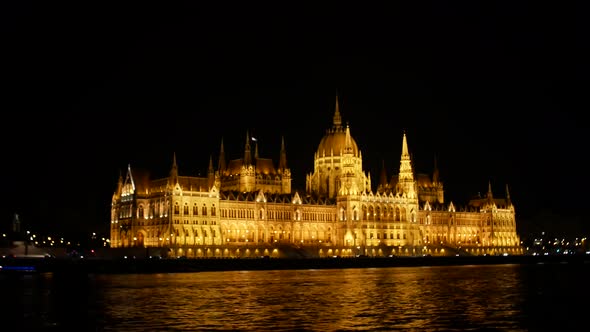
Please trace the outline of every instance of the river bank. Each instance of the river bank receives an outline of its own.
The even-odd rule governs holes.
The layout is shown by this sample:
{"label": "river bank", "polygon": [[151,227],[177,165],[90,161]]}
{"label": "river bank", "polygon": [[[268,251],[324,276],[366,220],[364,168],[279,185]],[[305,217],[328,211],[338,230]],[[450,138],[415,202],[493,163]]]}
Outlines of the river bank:
{"label": "river bank", "polygon": [[293,259],[283,258],[270,258],[266,257],[242,259],[238,258],[168,259],[156,258],[123,258],[115,259],[93,258],[76,259],[66,258],[4,258],[0,260],[0,272],[5,273],[41,273],[45,272],[68,273],[166,273],[212,271],[261,270],[294,269],[326,269],[371,268],[415,266],[468,265],[511,264],[590,264],[590,255],[578,254],[580,255],[529,256],[525,255],[515,256],[452,256],[432,257],[428,256],[412,257],[390,257],[326,258]]}

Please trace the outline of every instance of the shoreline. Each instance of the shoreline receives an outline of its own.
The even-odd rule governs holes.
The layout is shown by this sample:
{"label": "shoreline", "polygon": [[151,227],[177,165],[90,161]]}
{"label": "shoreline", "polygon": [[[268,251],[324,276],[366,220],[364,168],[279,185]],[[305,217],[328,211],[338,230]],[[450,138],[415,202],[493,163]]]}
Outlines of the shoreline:
{"label": "shoreline", "polygon": [[522,255],[508,256],[450,256],[386,257],[339,258],[202,258],[188,259],[132,258],[122,259],[86,258],[82,259],[58,258],[6,258],[0,259],[0,273],[42,273],[46,272],[65,273],[106,273],[110,274],[145,273],[168,273],[191,272],[226,271],[270,270],[301,269],[338,269],[361,268],[412,267],[425,266],[475,265],[514,264],[590,264],[590,254],[577,254],[575,255],[559,255],[537,256]]}

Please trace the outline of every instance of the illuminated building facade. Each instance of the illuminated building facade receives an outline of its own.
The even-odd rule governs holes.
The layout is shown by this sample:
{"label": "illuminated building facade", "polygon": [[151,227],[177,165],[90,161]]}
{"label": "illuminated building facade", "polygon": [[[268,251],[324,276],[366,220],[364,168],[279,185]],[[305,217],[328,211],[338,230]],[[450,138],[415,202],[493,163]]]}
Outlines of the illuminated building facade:
{"label": "illuminated building facade", "polygon": [[222,140],[217,169],[210,157],[207,177],[180,176],[174,155],[169,177],[151,180],[147,173],[128,167],[126,175],[120,177],[112,198],[111,221],[111,248],[133,247],[164,248],[176,256],[199,257],[220,257],[297,256],[301,257],[417,255],[482,254],[523,254],[516,230],[515,209],[506,186],[506,198],[495,198],[489,185],[487,195],[472,200],[462,207],[444,201],[444,190],[436,165],[432,175],[415,174],[410,156],[406,134],[402,135],[402,150],[398,175],[388,178],[383,170],[376,191],[371,190],[371,177],[363,171],[362,155],[348,125],[343,127],[337,98],[332,127],[327,130],[315,153],[313,172],[307,175],[305,192],[291,192],[291,172],[288,167],[285,144],[283,139],[277,168],[271,159],[259,157],[257,142],[252,153],[250,136],[246,134],[243,158],[227,161]]}

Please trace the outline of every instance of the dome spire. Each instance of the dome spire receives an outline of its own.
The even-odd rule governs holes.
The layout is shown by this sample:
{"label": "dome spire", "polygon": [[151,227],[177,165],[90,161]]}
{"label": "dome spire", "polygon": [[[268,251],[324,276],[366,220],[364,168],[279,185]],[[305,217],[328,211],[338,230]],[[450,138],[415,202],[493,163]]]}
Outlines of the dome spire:
{"label": "dome spire", "polygon": [[339,94],[336,94],[335,111],[333,118],[333,126],[337,128],[337,127],[341,127],[342,122],[339,108],[338,95]]}

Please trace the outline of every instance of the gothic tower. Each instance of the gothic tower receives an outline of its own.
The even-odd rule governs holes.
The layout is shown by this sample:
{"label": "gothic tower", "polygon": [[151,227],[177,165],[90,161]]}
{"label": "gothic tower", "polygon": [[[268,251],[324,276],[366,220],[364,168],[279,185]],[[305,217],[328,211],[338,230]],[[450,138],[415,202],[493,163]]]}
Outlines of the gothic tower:
{"label": "gothic tower", "polygon": [[249,192],[255,190],[255,166],[252,160],[252,157],[250,143],[250,137],[248,131],[246,134],[246,140],[244,148],[244,154],[243,161],[240,174],[239,183],[239,190],[243,192]]}
{"label": "gothic tower", "polygon": [[407,140],[405,131],[403,135],[402,148],[402,153],[400,163],[400,167],[398,181],[397,190],[401,195],[411,199],[416,198],[416,183],[414,179],[414,172],[412,167],[410,155],[408,149]]}
{"label": "gothic tower", "polygon": [[279,174],[281,175],[282,189],[281,193],[291,193],[291,172],[287,165],[287,158],[284,138],[283,136],[281,139],[281,146],[279,162],[278,169]]}

